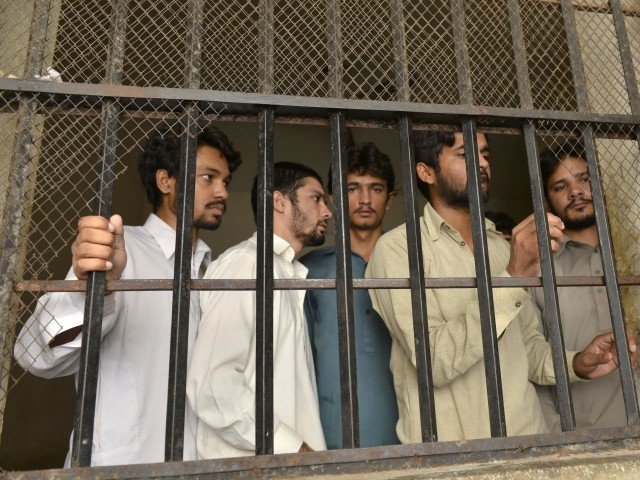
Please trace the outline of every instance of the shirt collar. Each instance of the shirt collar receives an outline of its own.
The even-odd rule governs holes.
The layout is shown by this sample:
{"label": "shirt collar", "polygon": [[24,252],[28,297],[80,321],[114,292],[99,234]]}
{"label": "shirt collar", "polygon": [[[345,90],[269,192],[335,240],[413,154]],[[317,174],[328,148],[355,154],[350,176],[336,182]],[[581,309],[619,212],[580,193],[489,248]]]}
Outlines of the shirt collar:
{"label": "shirt collar", "polygon": [[[143,227],[157,242],[166,258],[169,259],[175,254],[176,231],[156,215],[152,213],[149,216]],[[205,242],[199,238],[196,241],[195,255],[202,254],[205,260],[210,259],[211,251]]]}
{"label": "shirt collar", "polygon": [[[274,255],[276,255],[292,266],[295,275],[305,279],[308,272],[307,268],[295,259],[295,251],[291,245],[284,239],[273,233],[273,249]],[[253,235],[254,240],[257,242],[257,231]]]}
{"label": "shirt collar", "polygon": [[555,255],[559,255],[567,249],[571,247],[571,246],[581,248],[579,247],[588,248],[594,250],[597,254],[599,251],[599,245],[595,248],[590,245],[574,240],[566,234],[564,234],[564,238],[560,245],[558,250]]}
{"label": "shirt collar", "polygon": [[[454,228],[449,225],[436,211],[428,201],[424,207],[423,220],[427,228],[427,231],[431,240],[435,241],[439,239],[441,230],[444,229],[457,232]],[[486,231],[497,232],[495,225],[493,222],[485,218]]]}

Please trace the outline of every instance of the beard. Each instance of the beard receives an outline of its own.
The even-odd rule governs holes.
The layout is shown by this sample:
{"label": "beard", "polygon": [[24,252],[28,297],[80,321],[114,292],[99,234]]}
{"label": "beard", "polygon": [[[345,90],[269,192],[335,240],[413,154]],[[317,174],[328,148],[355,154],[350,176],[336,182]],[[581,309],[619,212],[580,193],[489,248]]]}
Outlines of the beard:
{"label": "beard", "polygon": [[567,229],[579,231],[592,226],[596,223],[595,213],[588,214],[584,216],[578,218],[572,219],[568,217],[568,210],[570,209],[574,202],[572,202],[565,208],[564,212],[559,212],[549,205],[549,209],[552,213],[560,218],[564,224]]}
{"label": "beard", "polygon": [[295,237],[300,240],[304,247],[314,247],[323,245],[325,241],[325,233],[317,231],[317,227],[323,222],[317,222],[313,229],[310,232],[305,230],[309,223],[308,216],[294,204],[293,220],[293,224],[292,226]]}
{"label": "beard", "polygon": [[[438,175],[439,182],[438,189],[441,199],[448,205],[452,207],[469,209],[469,194],[468,183],[462,188],[443,176]],[[480,180],[481,178],[482,183],[486,184],[487,188],[481,190],[482,200],[485,204],[490,200],[489,181],[489,177],[485,174],[481,174]]]}
{"label": "beard", "polygon": [[[222,219],[222,215],[216,216],[212,219],[206,217],[204,213],[198,217],[194,219],[194,228],[206,230],[213,231],[219,228],[221,224]],[[222,210],[223,214],[226,210],[226,203],[223,201],[219,201],[217,202],[211,202],[205,205],[205,212],[207,208],[217,207]]]}

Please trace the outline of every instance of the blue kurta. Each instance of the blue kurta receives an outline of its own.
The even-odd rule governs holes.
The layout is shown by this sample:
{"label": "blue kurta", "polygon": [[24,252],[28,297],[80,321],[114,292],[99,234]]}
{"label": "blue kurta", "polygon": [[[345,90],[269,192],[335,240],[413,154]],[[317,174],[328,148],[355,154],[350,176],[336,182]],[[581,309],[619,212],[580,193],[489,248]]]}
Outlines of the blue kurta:
{"label": "blue kurta", "polygon": [[[391,347],[391,338],[385,325],[372,306],[368,291],[361,289],[353,289],[353,299],[356,341],[356,355],[360,430],[360,446],[364,447],[395,444],[399,443],[396,433],[398,411],[392,375],[389,366]],[[307,290],[304,306],[315,363],[321,421],[328,449],[341,448],[342,444],[337,313],[336,290]],[[335,246],[315,250],[299,259],[309,270],[307,278],[336,278],[336,261]],[[367,262],[357,254],[352,254],[352,278],[363,278]]]}

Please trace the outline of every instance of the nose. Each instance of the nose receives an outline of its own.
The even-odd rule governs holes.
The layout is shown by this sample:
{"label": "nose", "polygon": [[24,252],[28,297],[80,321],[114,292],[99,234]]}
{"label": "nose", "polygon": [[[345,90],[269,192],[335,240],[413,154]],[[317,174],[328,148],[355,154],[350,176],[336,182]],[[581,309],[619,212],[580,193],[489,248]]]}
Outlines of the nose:
{"label": "nose", "polygon": [[360,193],[359,198],[359,203],[365,205],[369,205],[371,202],[371,195],[368,189],[364,188],[363,188]]}
{"label": "nose", "polygon": [[585,192],[585,187],[578,182],[576,181],[572,181],[569,186],[569,196],[573,199],[584,196]]}
{"label": "nose", "polygon": [[486,157],[480,151],[478,152],[479,164],[480,168],[486,171],[490,170],[489,169],[489,163]]}
{"label": "nose", "polygon": [[214,191],[214,195],[216,199],[226,200],[228,197],[228,191],[227,186],[224,181],[220,181],[216,183],[216,187]]}
{"label": "nose", "polygon": [[329,219],[333,217],[333,215],[331,209],[329,209],[326,203],[322,203],[322,218],[327,219]]}

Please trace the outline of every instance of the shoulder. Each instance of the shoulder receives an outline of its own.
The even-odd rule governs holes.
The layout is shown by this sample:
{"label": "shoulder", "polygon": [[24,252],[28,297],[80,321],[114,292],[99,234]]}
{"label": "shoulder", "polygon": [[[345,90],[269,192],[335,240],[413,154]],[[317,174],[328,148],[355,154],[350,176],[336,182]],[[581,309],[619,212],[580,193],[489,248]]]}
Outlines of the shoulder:
{"label": "shoulder", "polygon": [[255,268],[257,261],[257,246],[254,239],[249,239],[229,248],[224,252],[214,261],[208,267],[204,278],[255,278]]}
{"label": "shoulder", "polygon": [[335,257],[335,246],[328,246],[326,247],[318,248],[306,254],[299,259],[299,262],[306,266],[308,268],[321,264],[330,260]]}
{"label": "shoulder", "polygon": [[406,224],[403,224],[383,234],[378,241],[374,249],[374,253],[377,251],[406,251],[407,247]]}

